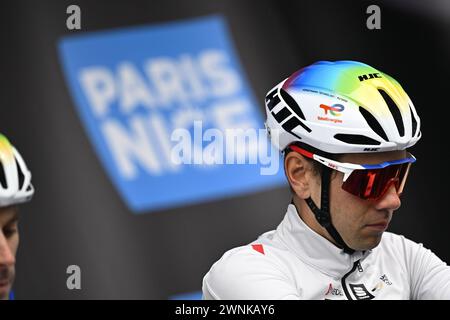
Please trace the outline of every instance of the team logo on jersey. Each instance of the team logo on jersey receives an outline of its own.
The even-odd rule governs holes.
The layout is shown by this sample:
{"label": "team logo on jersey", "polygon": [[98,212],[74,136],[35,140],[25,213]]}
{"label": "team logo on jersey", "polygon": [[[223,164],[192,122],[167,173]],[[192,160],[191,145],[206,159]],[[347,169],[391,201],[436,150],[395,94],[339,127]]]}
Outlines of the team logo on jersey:
{"label": "team logo on jersey", "polygon": [[391,286],[392,284],[392,283],[388,278],[386,275],[387,274],[383,274],[380,278],[380,280],[384,282],[386,285]]}
{"label": "team logo on jersey", "polygon": [[326,291],[325,296],[343,296],[343,293],[341,289],[333,287],[332,283],[330,283],[328,287],[327,292]]}
{"label": "team logo on jersey", "polygon": [[380,280],[374,287],[371,291],[374,295],[375,294],[386,286],[391,286],[392,284],[392,283],[384,273],[379,279]]}
{"label": "team logo on jersey", "polygon": [[374,296],[368,291],[364,285],[365,284],[349,284],[350,288],[353,293],[353,294],[357,300],[369,300],[374,299]]}

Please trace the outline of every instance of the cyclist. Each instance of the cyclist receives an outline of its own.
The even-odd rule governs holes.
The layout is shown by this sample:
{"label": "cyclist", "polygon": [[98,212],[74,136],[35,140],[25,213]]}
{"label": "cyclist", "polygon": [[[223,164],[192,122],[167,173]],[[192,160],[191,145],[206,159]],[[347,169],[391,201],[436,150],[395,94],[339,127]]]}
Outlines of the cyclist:
{"label": "cyclist", "polygon": [[0,134],[0,300],[8,299],[15,276],[15,257],[19,243],[18,220],[18,204],[26,202],[30,200],[34,193],[34,189],[31,183],[31,174],[19,153],[10,143],[6,137]]}
{"label": "cyclist", "polygon": [[420,119],[412,102],[398,82],[386,74],[365,64],[352,61],[325,62],[321,61],[299,70],[270,90],[266,97],[267,129],[275,146],[284,153],[284,168],[292,193],[292,201],[283,220],[275,230],[264,233],[253,243],[227,251],[211,268],[203,280],[203,299],[335,299],[339,300],[392,299],[450,299],[450,268],[428,249],[404,237],[386,231],[394,213],[401,205],[400,198],[411,166],[417,159],[406,150],[421,138]]}

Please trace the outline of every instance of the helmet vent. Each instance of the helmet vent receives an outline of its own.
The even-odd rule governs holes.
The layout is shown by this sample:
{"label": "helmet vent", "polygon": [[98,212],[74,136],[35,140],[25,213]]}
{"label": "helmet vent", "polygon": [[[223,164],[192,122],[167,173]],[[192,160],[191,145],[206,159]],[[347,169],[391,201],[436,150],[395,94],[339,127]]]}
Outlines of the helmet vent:
{"label": "helmet vent", "polygon": [[1,187],[6,188],[8,187],[5,175],[4,168],[1,162],[0,163],[0,181]]}
{"label": "helmet vent", "polygon": [[416,132],[417,126],[417,121],[413,113],[411,106],[409,105],[411,115],[412,123],[412,136],[414,137]]}
{"label": "helmet vent", "polygon": [[335,137],[336,139],[349,144],[368,145],[378,145],[382,144],[380,142],[369,137],[363,135],[345,134],[337,134],[333,136]]}
{"label": "helmet vent", "polygon": [[378,89],[379,92],[385,101],[393,117],[398,130],[400,136],[403,137],[405,133],[402,117],[400,111],[398,107],[392,99],[384,90],[380,89]]}
{"label": "helmet vent", "polygon": [[21,190],[23,186],[25,178],[20,166],[19,165],[16,159],[15,162],[17,167],[18,177],[18,189]]}
{"label": "helmet vent", "polygon": [[388,141],[387,135],[380,124],[370,112],[360,106],[359,109],[360,112],[365,119],[370,128],[382,138],[386,141]]}
{"label": "helmet vent", "polygon": [[289,107],[298,115],[301,119],[306,120],[306,119],[300,107],[292,96],[283,89],[281,87],[280,92],[280,94],[281,96]]}

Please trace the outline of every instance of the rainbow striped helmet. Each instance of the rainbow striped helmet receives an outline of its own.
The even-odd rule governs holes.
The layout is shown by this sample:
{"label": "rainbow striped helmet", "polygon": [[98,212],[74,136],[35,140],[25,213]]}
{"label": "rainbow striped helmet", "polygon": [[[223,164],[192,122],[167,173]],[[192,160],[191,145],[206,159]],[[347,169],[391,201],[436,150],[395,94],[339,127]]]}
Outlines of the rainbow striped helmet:
{"label": "rainbow striped helmet", "polygon": [[397,81],[391,77],[366,64],[353,61],[339,61],[333,62],[321,61],[299,70],[270,90],[266,97],[266,127],[274,145],[281,151],[293,142],[300,141],[317,149],[331,153],[346,153],[379,152],[405,149],[414,145],[421,138],[420,119],[411,100]]}
{"label": "rainbow striped helmet", "polygon": [[31,173],[28,169],[24,161],[19,153],[4,135],[0,134],[0,207],[2,207],[29,201],[32,197],[34,193],[34,189],[31,183]]}

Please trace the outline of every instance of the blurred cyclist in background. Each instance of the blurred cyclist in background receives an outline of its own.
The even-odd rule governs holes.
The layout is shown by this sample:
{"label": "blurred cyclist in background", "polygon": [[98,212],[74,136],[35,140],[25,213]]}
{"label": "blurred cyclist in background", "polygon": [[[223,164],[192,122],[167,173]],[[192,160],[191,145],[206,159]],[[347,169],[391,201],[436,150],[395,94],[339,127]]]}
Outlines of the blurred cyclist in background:
{"label": "blurred cyclist in background", "polygon": [[401,205],[400,196],[405,185],[410,167],[417,159],[405,149],[412,146],[421,138],[420,119],[412,102],[398,82],[391,77],[365,64],[351,61],[319,62],[298,71],[270,90],[266,97],[267,129],[275,146],[284,153],[284,168],[292,193],[292,201],[283,220],[276,230],[265,233],[251,244],[228,251],[212,267],[203,280],[203,299],[314,299],[353,300],[386,299],[450,299],[450,268],[428,249],[406,238],[386,231],[394,213]]}
{"label": "blurred cyclist in background", "polygon": [[31,183],[31,174],[19,153],[10,143],[6,137],[0,134],[0,300],[8,299],[15,276],[15,258],[19,243],[19,236],[18,225],[19,213],[18,204],[26,202],[30,200],[34,193],[34,189]]}

